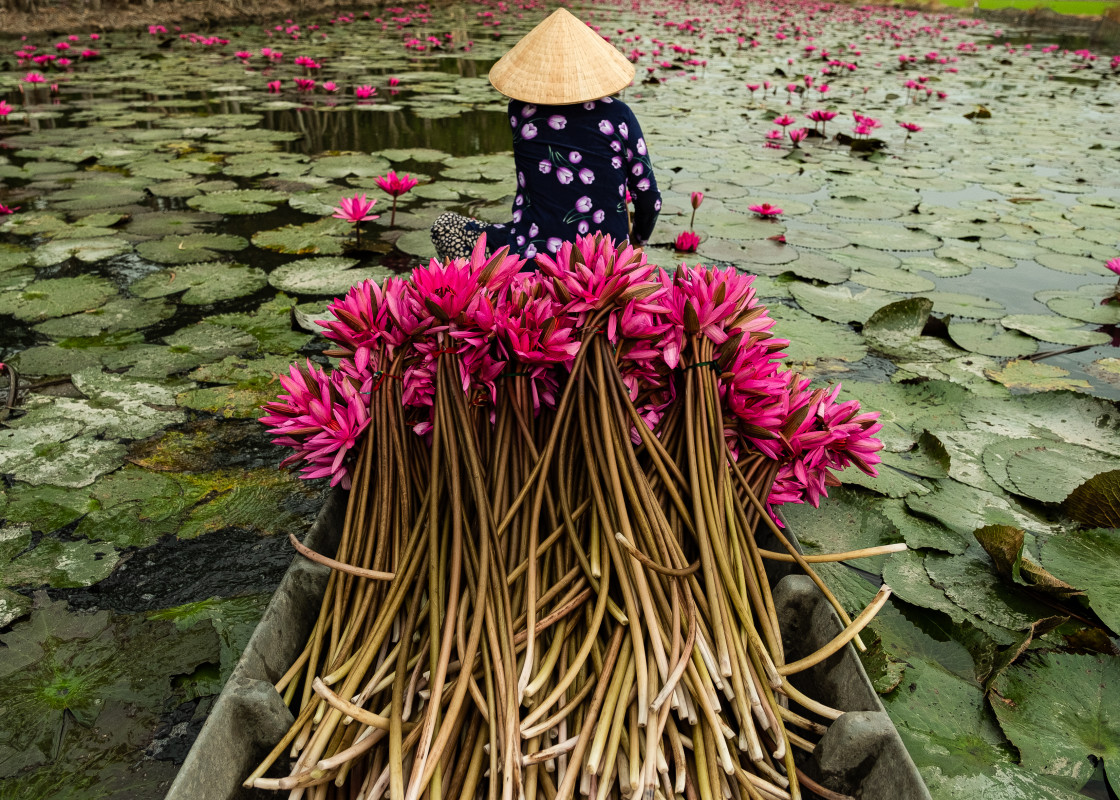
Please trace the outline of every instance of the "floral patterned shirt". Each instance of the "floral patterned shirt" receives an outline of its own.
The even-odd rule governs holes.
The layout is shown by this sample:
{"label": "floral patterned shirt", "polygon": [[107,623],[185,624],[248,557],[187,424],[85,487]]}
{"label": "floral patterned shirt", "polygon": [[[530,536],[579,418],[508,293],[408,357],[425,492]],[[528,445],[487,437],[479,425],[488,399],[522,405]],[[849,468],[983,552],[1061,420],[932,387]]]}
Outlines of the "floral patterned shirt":
{"label": "floral patterned shirt", "polygon": [[[511,99],[509,106],[517,178],[512,223],[486,226],[487,242],[491,250],[509,243],[511,252],[529,258],[540,252],[556,252],[562,242],[590,232],[600,231],[613,237],[616,241],[629,238],[636,243],[645,243],[652,233],[662,203],[641,129],[632,111],[620,100],[607,97],[581,104],[557,106],[534,105]],[[634,205],[633,230],[629,230],[626,197],[628,188]]]}

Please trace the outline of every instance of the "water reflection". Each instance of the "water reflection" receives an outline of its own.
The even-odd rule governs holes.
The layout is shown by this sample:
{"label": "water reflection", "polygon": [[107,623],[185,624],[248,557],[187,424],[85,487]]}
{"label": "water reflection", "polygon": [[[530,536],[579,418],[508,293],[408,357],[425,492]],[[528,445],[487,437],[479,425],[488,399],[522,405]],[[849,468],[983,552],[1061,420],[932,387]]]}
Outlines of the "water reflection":
{"label": "water reflection", "polygon": [[306,108],[263,111],[262,127],[272,130],[299,133],[302,138],[282,144],[287,152],[314,154],[330,151],[360,151],[369,152],[390,148],[429,148],[460,156],[506,151],[512,147],[508,121],[503,111],[469,110],[456,116],[433,119],[418,116],[411,110],[384,111],[356,108]]}

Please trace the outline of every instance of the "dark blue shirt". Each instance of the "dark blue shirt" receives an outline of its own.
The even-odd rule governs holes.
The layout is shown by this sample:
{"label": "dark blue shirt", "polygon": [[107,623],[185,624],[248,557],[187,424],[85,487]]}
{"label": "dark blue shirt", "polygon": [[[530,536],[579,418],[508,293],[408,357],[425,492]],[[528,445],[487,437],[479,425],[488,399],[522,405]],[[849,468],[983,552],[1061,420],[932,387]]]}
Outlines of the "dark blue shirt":
{"label": "dark blue shirt", "polygon": [[[511,223],[486,227],[488,250],[509,243],[511,252],[530,258],[540,252],[554,253],[563,241],[573,241],[577,235],[600,231],[619,241],[629,238],[636,244],[645,243],[652,233],[662,203],[639,124],[630,108],[621,101],[609,97],[581,104],[557,106],[535,105],[511,99],[509,108],[518,183]],[[633,226],[630,230],[626,201],[627,188],[634,204]]]}

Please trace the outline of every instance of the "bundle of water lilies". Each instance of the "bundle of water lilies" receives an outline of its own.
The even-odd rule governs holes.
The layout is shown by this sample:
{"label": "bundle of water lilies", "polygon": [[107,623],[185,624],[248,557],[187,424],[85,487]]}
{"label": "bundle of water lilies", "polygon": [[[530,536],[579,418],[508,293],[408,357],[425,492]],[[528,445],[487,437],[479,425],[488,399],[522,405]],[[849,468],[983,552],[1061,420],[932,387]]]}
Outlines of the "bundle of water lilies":
{"label": "bundle of water lilies", "polygon": [[[329,307],[333,318],[322,323],[338,364],[329,372],[308,361],[281,379],[285,390],[262,417],[306,478],[328,477],[350,490],[340,546],[332,558],[299,546],[305,555],[332,568],[323,603],[305,650],[275,687],[294,708],[295,724],[245,784],[315,798],[566,798],[575,797],[797,798],[808,781],[793,760],[839,713],[795,688],[788,679],[845,646],[886,600],[886,589],[853,621],[818,580],[847,627],[824,650],[787,661],[764,561],[781,559],[814,573],[775,520],[778,505],[818,500],[835,481],[831,472],[852,464],[873,475],[878,457],[877,418],[780,366],[787,341],[771,337],[772,318],[755,298],[751,276],[707,267],[655,268],[640,249],[590,235],[537,258],[533,271],[503,250],[487,257],[483,240],[469,257],[415,269],[410,278],[360,284]],[[756,531],[780,542],[767,551],[756,540]]]}

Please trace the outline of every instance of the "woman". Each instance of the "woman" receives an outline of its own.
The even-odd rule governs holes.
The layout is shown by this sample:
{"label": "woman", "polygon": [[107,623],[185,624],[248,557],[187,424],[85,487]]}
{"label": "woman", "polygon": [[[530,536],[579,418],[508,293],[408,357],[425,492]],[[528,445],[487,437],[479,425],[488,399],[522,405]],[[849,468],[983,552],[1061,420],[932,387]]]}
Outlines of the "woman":
{"label": "woman", "polygon": [[[626,104],[609,96],[631,84],[635,67],[615,48],[565,9],[559,9],[536,27],[495,64],[488,75],[493,86],[508,97],[517,179],[511,223],[489,224],[448,212],[437,218],[430,232],[440,258],[466,257],[484,232],[491,251],[508,244],[511,252],[530,258],[540,252],[555,252],[563,241],[571,241],[578,235],[600,231],[616,239],[644,245],[652,233],[661,204],[646,145],[636,118]],[[631,228],[627,206],[628,193],[635,206]]]}

